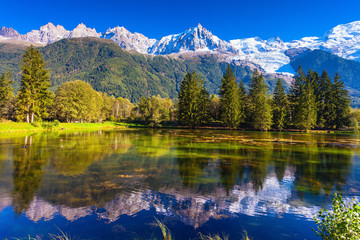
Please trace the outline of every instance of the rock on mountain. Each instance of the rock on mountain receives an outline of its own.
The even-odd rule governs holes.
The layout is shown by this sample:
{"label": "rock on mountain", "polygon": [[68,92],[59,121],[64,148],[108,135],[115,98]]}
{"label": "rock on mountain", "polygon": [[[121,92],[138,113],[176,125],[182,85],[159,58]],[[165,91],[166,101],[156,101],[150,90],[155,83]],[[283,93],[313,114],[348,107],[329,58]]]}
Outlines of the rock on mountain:
{"label": "rock on mountain", "polygon": [[21,35],[21,39],[26,41],[36,43],[47,44],[55,42],[60,40],[64,38],[68,38],[70,33],[70,31],[66,30],[63,26],[59,25],[56,26],[51,23],[49,23],[44,26],[40,27],[40,30],[33,30],[25,35]]}
{"label": "rock on mountain", "polygon": [[175,53],[190,51],[213,51],[221,53],[235,53],[236,51],[231,45],[231,44],[225,41],[220,39],[214,35],[208,30],[202,27],[200,23],[196,27],[190,28],[184,32],[179,34],[172,35],[166,36],[162,38],[153,45],[149,50],[149,54],[161,55]]}
{"label": "rock on mountain", "polygon": [[20,39],[20,35],[17,31],[10,27],[11,28],[8,28],[4,26],[0,29],[0,36],[7,38],[16,39]]}
{"label": "rock on mountain", "polygon": [[117,27],[110,29],[110,28],[104,33],[103,33],[101,37],[106,39],[110,39],[114,41],[116,43],[122,48],[128,50],[133,50],[144,54],[148,53],[148,49],[158,40],[154,39],[150,39],[143,35],[144,34],[136,33],[132,33],[123,27],[121,27],[117,26]]}
{"label": "rock on mountain", "polygon": [[53,23],[49,23],[39,28],[39,30],[34,30],[24,35],[17,35],[15,29],[11,32],[3,27],[4,31],[0,32],[0,35],[3,36],[8,37],[12,39],[20,39],[28,42],[40,44],[48,44],[56,42],[62,39],[68,38],[91,37],[100,37],[102,33],[97,33],[95,29],[88,28],[83,24],[79,24],[76,28],[71,31],[65,29],[63,26],[59,25],[55,26]]}
{"label": "rock on mountain", "polygon": [[94,27],[92,30],[91,28],[87,28],[83,23],[80,23],[76,28],[71,31],[68,37],[68,38],[72,38],[89,37],[95,37],[99,38],[101,35],[101,33],[97,33]]}

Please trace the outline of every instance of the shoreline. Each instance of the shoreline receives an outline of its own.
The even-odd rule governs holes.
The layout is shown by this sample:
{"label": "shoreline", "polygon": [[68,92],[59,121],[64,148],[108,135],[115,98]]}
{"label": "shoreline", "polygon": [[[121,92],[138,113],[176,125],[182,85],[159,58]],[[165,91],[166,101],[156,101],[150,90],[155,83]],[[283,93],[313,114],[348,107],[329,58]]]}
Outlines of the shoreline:
{"label": "shoreline", "polygon": [[54,122],[50,122],[42,126],[41,123],[33,123],[35,124],[30,123],[8,122],[2,122],[0,125],[0,133],[9,133],[32,132],[55,131],[75,130],[79,129],[109,129],[126,128],[126,124],[112,122],[96,123],[60,123],[57,125],[48,125]]}
{"label": "shoreline", "polygon": [[170,125],[165,124],[165,125],[157,127],[150,127],[145,124],[134,123],[116,122],[90,123],[61,123],[55,124],[55,122],[33,123],[7,122],[0,122],[0,133],[8,133],[33,132],[54,131],[77,130],[83,130],[90,129],[88,130],[105,129],[114,129],[137,128],[160,129],[176,129],[199,130],[241,131],[250,132],[263,132],[286,133],[311,134],[340,135],[358,135],[350,130],[319,130],[301,131],[298,129],[286,129],[279,131],[280,130],[271,129],[268,131],[261,131],[249,129],[230,129],[226,127],[217,127],[205,126],[196,128],[192,128],[184,126]]}

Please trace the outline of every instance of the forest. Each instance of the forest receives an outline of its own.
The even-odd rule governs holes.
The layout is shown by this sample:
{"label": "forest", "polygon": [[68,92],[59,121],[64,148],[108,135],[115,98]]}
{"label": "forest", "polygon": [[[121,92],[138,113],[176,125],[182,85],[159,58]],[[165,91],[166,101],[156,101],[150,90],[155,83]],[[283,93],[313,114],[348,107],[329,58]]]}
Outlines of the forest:
{"label": "forest", "polygon": [[51,85],[49,70],[46,69],[45,61],[39,50],[31,46],[27,48],[21,62],[21,76],[20,87],[15,95],[14,90],[14,81],[11,71],[0,74],[0,120],[5,121],[12,121],[33,123],[44,121],[79,122],[93,122],[114,121],[139,122],[152,127],[158,127],[168,124],[193,128],[206,126],[211,127],[220,127],[232,129],[249,129],[265,131],[270,130],[298,129],[307,131],[313,129],[341,129],[351,127],[357,132],[360,119],[360,111],[350,108],[351,99],[339,75],[335,74],[332,79],[325,70],[320,74],[310,69],[305,72],[299,67],[289,90],[285,89],[282,81],[278,79],[273,94],[269,94],[269,88],[262,74],[255,70],[250,81],[248,89],[246,89],[242,81],[237,82],[233,70],[229,65],[221,80],[218,95],[209,94],[200,75],[194,71],[187,73],[181,83],[177,98],[164,98],[159,95],[143,97],[136,103],[121,97],[116,98],[103,92],[95,91],[90,83],[78,80],[70,81],[61,84],[54,92],[50,91]]}

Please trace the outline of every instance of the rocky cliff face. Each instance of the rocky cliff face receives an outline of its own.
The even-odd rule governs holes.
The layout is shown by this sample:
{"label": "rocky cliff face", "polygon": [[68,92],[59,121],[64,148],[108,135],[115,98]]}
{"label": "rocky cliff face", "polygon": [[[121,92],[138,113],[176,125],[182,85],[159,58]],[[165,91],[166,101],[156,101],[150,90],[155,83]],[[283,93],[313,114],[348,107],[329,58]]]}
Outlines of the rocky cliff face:
{"label": "rocky cliff face", "polygon": [[150,39],[139,33],[132,33],[123,27],[121,27],[117,26],[117,27],[110,29],[110,28],[104,33],[103,33],[101,37],[106,39],[110,39],[114,41],[116,43],[122,48],[128,50],[133,50],[144,54],[148,53],[149,48],[155,44],[156,40],[157,39]]}
{"label": "rocky cliff face", "polygon": [[231,44],[225,41],[220,39],[214,35],[208,30],[201,26],[199,23],[196,27],[190,28],[184,32],[179,34],[172,35],[166,36],[162,38],[158,41],[150,48],[148,52],[152,54],[157,54],[161,55],[175,53],[190,51],[213,51],[221,53],[235,53],[235,49],[231,45]]}

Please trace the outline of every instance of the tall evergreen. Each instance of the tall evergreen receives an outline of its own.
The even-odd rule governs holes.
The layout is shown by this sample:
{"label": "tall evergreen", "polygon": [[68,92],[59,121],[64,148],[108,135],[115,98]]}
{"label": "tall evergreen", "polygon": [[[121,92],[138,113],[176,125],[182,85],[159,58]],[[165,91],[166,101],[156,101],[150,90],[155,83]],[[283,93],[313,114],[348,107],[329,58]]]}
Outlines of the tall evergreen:
{"label": "tall evergreen", "polygon": [[203,85],[203,82],[200,76],[199,76],[195,72],[191,73],[187,73],[183,81],[182,81],[178,98],[179,99],[178,106],[178,116],[181,123],[191,127],[199,126],[208,122],[209,118],[209,103],[210,105],[209,95]]}
{"label": "tall evergreen", "polygon": [[50,80],[48,71],[45,68],[45,62],[41,55],[40,51],[36,49],[32,46],[29,46],[26,50],[22,60],[22,67],[21,85],[20,89],[18,93],[17,116],[20,121],[25,120],[28,122],[34,122],[35,119],[40,118],[46,117],[48,115],[47,111],[47,107],[51,104],[52,98],[52,93],[48,90],[50,86]]}
{"label": "tall evergreen", "polygon": [[249,111],[251,122],[251,124],[255,130],[269,130],[272,123],[272,117],[271,108],[267,94],[268,89],[265,82],[262,73],[261,75],[256,69],[252,77],[250,84],[249,91]]}
{"label": "tall evergreen", "polygon": [[240,122],[242,117],[242,113],[240,107],[240,92],[233,72],[229,64],[222,79],[219,93],[220,95],[220,103],[221,119],[224,123],[224,124],[230,128],[236,128]]}
{"label": "tall evergreen", "polygon": [[320,81],[318,85],[317,91],[315,91],[317,104],[317,126],[321,128],[332,128],[332,122],[334,121],[335,115],[335,106],[334,97],[332,89],[333,89],[333,85],[329,76],[327,72],[324,70],[322,74],[321,73]]}
{"label": "tall evergreen", "polygon": [[9,118],[10,113],[11,109],[11,104],[14,97],[12,84],[15,82],[11,79],[12,77],[10,70],[0,75],[0,119],[3,118]]}
{"label": "tall evergreen", "polygon": [[332,89],[332,95],[333,97],[335,117],[330,125],[331,126],[338,129],[345,126],[349,126],[350,122],[350,98],[348,92],[345,88],[344,83],[340,80],[340,76],[336,73],[334,77],[334,81]]}
{"label": "tall evergreen", "polygon": [[282,130],[288,123],[287,119],[289,114],[289,103],[287,98],[287,94],[285,92],[281,79],[278,79],[274,91],[273,99],[272,103],[273,107],[273,123],[274,127],[280,130]]}
{"label": "tall evergreen", "polygon": [[239,104],[240,112],[241,116],[240,123],[245,122],[247,118],[246,110],[247,108],[247,96],[244,84],[243,84],[242,80],[240,80],[239,85]]}
{"label": "tall evergreen", "polygon": [[314,91],[314,75],[310,69],[306,76],[300,66],[296,75],[295,75],[290,94],[291,106],[291,113],[292,123],[300,129],[309,130],[316,125],[317,115],[316,101]]}

